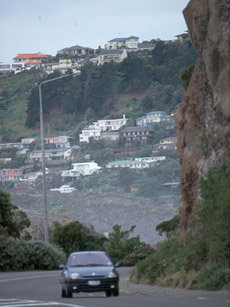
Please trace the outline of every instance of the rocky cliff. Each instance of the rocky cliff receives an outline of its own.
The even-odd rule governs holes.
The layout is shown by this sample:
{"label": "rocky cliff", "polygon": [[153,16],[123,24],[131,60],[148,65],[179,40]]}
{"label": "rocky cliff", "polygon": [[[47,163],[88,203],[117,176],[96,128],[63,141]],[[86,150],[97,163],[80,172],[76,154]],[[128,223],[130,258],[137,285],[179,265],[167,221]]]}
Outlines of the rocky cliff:
{"label": "rocky cliff", "polygon": [[230,0],[191,0],[183,12],[188,28],[191,41],[198,53],[199,57],[196,63],[190,82],[189,86],[184,98],[175,115],[177,130],[178,142],[177,146],[182,167],[181,176],[182,208],[182,216],[180,228],[180,232],[182,235],[193,228],[194,224],[194,208],[196,203],[199,199],[199,180],[201,176],[205,176],[209,169],[225,164],[230,165]]}

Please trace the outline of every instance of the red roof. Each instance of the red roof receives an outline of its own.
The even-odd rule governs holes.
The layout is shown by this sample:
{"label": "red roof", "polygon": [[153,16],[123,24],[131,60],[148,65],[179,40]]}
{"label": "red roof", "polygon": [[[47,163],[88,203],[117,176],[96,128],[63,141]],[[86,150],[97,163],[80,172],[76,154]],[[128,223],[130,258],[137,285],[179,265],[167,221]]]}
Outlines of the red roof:
{"label": "red roof", "polygon": [[40,58],[45,58],[50,56],[43,54],[39,52],[39,53],[19,54],[15,57],[12,59],[25,59]]}
{"label": "red roof", "polygon": [[39,64],[42,62],[39,60],[30,60],[26,62],[24,63],[26,64]]}

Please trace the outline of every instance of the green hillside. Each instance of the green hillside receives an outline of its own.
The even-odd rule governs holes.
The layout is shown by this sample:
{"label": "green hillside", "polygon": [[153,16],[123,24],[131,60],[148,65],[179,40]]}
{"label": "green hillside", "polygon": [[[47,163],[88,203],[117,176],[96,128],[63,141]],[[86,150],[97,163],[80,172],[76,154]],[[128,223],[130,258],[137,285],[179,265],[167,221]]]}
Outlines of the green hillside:
{"label": "green hillside", "polygon": [[[156,41],[156,48],[152,51],[140,51],[129,53],[128,58],[119,64],[109,63],[99,67],[90,63],[83,66],[79,77],[62,79],[43,86],[43,102],[46,126],[46,135],[68,132],[74,136],[82,121],[84,125],[94,120],[108,116],[115,117],[125,112],[129,120],[129,124],[133,124],[135,118],[149,111],[158,110],[173,112],[177,104],[181,102],[184,92],[179,76],[181,70],[195,62],[197,56],[191,44],[188,40],[181,41],[177,40],[173,42]],[[0,102],[1,106],[0,123],[0,136],[3,141],[15,141],[18,137],[38,134],[39,120],[39,106],[38,83],[44,80],[47,76],[42,75],[40,71],[32,70],[15,75],[1,76],[0,81]],[[58,73],[54,73],[47,78],[57,77]]]}

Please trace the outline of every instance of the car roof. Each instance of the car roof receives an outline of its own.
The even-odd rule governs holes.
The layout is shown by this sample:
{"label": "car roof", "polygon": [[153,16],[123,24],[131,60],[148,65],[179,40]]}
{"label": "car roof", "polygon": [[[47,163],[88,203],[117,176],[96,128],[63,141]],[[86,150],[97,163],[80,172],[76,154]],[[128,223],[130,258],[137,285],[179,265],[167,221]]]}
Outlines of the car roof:
{"label": "car roof", "polygon": [[105,254],[105,252],[103,251],[79,251],[71,253],[71,255],[76,254]]}

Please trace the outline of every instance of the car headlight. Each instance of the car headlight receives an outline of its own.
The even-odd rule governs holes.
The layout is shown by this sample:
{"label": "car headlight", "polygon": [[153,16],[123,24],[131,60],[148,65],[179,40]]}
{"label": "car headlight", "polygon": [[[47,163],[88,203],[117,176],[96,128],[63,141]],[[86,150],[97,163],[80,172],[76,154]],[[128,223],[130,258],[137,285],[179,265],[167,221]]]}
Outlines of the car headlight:
{"label": "car headlight", "polygon": [[112,271],[108,273],[108,278],[114,278],[118,276],[117,273],[116,273]]}
{"label": "car headlight", "polygon": [[79,273],[74,273],[70,274],[69,278],[72,279],[77,279],[81,276],[80,275]]}

